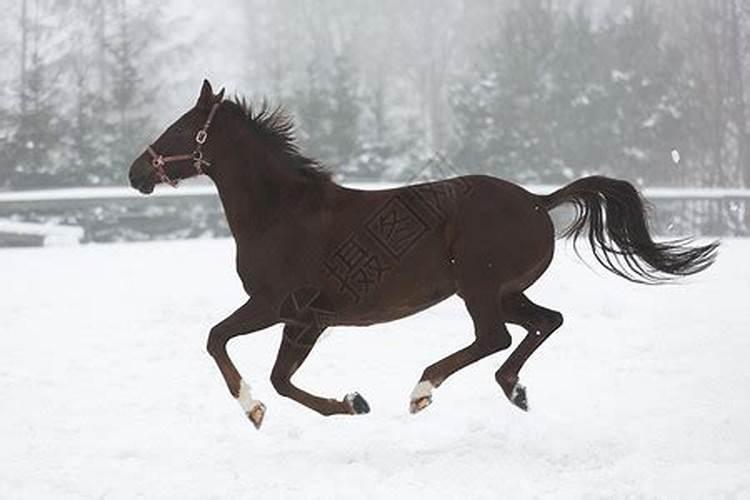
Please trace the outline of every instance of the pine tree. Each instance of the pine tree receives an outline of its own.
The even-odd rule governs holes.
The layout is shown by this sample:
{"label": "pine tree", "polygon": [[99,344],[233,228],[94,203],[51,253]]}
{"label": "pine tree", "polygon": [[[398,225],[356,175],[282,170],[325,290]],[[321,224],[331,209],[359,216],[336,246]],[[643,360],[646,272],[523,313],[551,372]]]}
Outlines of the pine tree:
{"label": "pine tree", "polygon": [[335,56],[332,63],[330,105],[331,132],[328,139],[335,161],[345,172],[349,170],[353,176],[361,176],[361,173],[356,171],[355,160],[359,153],[359,126],[360,108],[357,84],[358,79],[352,62],[348,53],[344,52]]}
{"label": "pine tree", "polygon": [[750,141],[748,127],[750,96],[747,84],[750,74],[750,8],[746,3],[732,0],[682,0],[662,15],[678,21],[667,23],[669,38],[682,49],[685,57],[686,75],[683,96],[686,113],[685,120],[689,129],[680,146],[685,167],[681,170],[685,183],[702,183],[719,186],[750,184]]}
{"label": "pine tree", "polygon": [[293,104],[299,119],[299,129],[301,138],[306,150],[314,157],[319,158],[343,176],[357,177],[356,160],[359,154],[359,120],[361,112],[357,86],[357,76],[347,53],[342,53],[327,59],[321,56],[308,63],[306,85],[297,91]]}
{"label": "pine tree", "polygon": [[569,11],[558,10],[551,2],[535,0],[519,3],[502,14],[498,36],[489,42],[478,55],[478,70],[453,90],[452,101],[459,147],[455,159],[456,163],[474,165],[476,169],[518,181],[560,183],[587,173],[598,172],[632,179],[663,183],[673,182],[675,174],[669,157],[677,141],[686,131],[680,83],[684,78],[683,58],[679,50],[664,41],[664,31],[651,4],[643,0],[634,0],[624,15],[597,27],[583,7]]}
{"label": "pine tree", "polygon": [[554,83],[550,73],[556,42],[556,12],[547,1],[533,0],[528,2],[520,2],[503,14],[497,36],[485,45],[479,55],[478,71],[454,90],[452,99],[457,128],[456,132],[461,145],[455,159],[456,164],[469,165],[468,169],[497,174],[502,177],[524,182],[537,182],[549,179],[552,141],[554,124],[548,106]]}
{"label": "pine tree", "polygon": [[133,157],[133,152],[142,150],[146,141],[153,133],[152,110],[155,102],[156,86],[151,79],[147,79],[145,73],[149,68],[148,51],[151,46],[151,33],[157,32],[155,24],[159,16],[159,8],[140,0],[134,3],[128,4],[123,0],[119,0],[115,5],[111,21],[114,29],[109,35],[107,43],[109,93],[105,105],[108,109],[109,134],[106,140],[106,146],[109,153],[108,169],[101,172],[102,182],[111,183],[123,183],[123,174]]}
{"label": "pine tree", "polygon": [[634,0],[622,19],[611,22],[606,29],[608,58],[611,62],[611,75],[606,90],[612,102],[613,134],[617,140],[611,152],[613,156],[613,167],[617,174],[632,180],[662,183],[669,182],[672,175],[670,155],[676,140],[682,133],[678,99],[673,90],[682,75],[682,57],[678,51],[664,42],[664,31],[651,4],[643,0]]}
{"label": "pine tree", "polygon": [[102,173],[108,169],[109,161],[107,144],[103,141],[107,129],[104,84],[107,72],[105,54],[107,40],[105,36],[107,7],[108,3],[101,0],[81,0],[72,7],[73,18],[77,21],[70,26],[70,44],[67,57],[69,70],[68,83],[69,100],[71,107],[69,114],[71,118],[65,138],[70,146],[66,171],[66,183],[78,185],[100,184]]}
{"label": "pine tree", "polygon": [[54,185],[61,151],[60,135],[65,126],[60,109],[61,95],[60,86],[61,60],[58,50],[61,41],[56,35],[52,3],[37,0],[22,3],[20,26],[22,41],[20,68],[20,83],[18,88],[19,106],[11,116],[12,130],[8,146],[8,163],[10,167],[8,182],[14,188],[45,186]]}
{"label": "pine tree", "polygon": [[115,3],[103,0],[78,0],[74,2],[53,2],[49,0],[23,0],[18,8],[18,37],[22,42],[15,52],[18,72],[14,75],[3,74],[7,88],[13,89],[16,100],[11,106],[0,106],[0,154],[4,169],[0,174],[0,186],[16,188],[90,184],[123,184],[127,166],[137,152],[141,151],[154,132],[153,127],[156,82],[162,79],[159,72],[169,70],[169,63],[154,64],[153,59],[158,49],[157,25],[161,21],[160,8],[143,0],[119,0]]}
{"label": "pine tree", "polygon": [[605,83],[609,77],[609,65],[603,49],[604,45],[601,34],[596,32],[592,18],[584,5],[579,5],[574,11],[562,13],[557,30],[559,39],[551,62],[550,73],[554,80],[548,104],[551,125],[549,171],[545,176],[547,180],[558,182],[568,181],[585,174],[606,170],[613,143],[611,128],[612,119]]}

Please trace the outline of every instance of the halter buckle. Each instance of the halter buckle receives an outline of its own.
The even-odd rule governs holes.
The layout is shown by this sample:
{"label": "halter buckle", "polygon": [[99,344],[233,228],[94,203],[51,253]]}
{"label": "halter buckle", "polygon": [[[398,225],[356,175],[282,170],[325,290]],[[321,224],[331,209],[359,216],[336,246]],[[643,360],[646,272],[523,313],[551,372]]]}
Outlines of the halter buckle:
{"label": "halter buckle", "polygon": [[216,112],[221,102],[216,102],[213,106],[205,123],[202,129],[198,130],[195,137],[196,147],[192,154],[169,156],[165,157],[157,153],[150,144],[146,150],[151,157],[151,165],[155,170],[158,177],[161,181],[175,187],[177,186],[179,179],[171,179],[167,173],[165,168],[168,163],[187,160],[191,161],[196,171],[200,174],[205,174],[203,166],[209,166],[212,164],[205,160],[201,148],[206,143],[208,136],[207,131]]}
{"label": "halter buckle", "polygon": [[204,174],[205,172],[202,166],[210,166],[210,162],[204,160],[203,153],[200,149],[196,149],[193,153],[193,165],[196,171],[200,174]]}
{"label": "halter buckle", "polygon": [[205,144],[205,143],[207,139],[207,131],[204,129],[202,129],[197,132],[195,139],[196,143],[197,143],[201,145]]}

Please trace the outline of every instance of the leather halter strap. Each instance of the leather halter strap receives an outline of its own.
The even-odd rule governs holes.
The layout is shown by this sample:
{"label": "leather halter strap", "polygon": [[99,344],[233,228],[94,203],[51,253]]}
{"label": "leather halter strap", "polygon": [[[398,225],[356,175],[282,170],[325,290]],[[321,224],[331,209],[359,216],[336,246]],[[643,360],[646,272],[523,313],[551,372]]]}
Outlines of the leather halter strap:
{"label": "leather halter strap", "polygon": [[204,159],[202,148],[208,138],[208,130],[219,106],[222,102],[216,102],[212,107],[206,120],[202,128],[196,133],[195,140],[196,146],[191,154],[186,154],[167,156],[160,155],[150,144],[146,149],[151,158],[151,164],[161,181],[174,187],[178,185],[179,179],[171,179],[168,175],[165,168],[167,164],[182,161],[191,161],[198,174],[205,174],[204,167],[208,167],[212,164]]}

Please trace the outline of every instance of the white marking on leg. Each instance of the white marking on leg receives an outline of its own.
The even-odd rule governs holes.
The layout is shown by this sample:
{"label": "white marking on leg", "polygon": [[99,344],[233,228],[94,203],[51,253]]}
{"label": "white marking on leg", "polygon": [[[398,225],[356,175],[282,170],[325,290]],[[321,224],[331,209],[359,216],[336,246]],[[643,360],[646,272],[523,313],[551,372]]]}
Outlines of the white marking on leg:
{"label": "white marking on leg", "polygon": [[430,381],[420,381],[415,387],[411,394],[411,400],[416,401],[423,398],[431,398],[432,392],[435,387]]}
{"label": "white marking on leg", "polygon": [[250,386],[241,379],[240,382],[240,387],[239,394],[237,400],[240,405],[245,413],[249,414],[262,404],[261,402],[252,398]]}
{"label": "white marking on leg", "polygon": [[525,390],[525,386],[524,386],[518,382],[516,382],[513,387],[511,393],[511,400],[515,400],[518,396],[521,391]]}

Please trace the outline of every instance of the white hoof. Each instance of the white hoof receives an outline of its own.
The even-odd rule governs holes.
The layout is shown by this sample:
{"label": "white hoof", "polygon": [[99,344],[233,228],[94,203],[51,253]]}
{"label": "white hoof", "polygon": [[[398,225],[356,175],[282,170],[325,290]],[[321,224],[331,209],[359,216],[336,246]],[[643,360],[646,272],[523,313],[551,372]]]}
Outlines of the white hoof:
{"label": "white hoof", "polygon": [[246,413],[246,414],[249,419],[253,424],[256,429],[260,429],[265,415],[266,409],[265,405],[259,401],[255,401],[256,404],[253,409]]}
{"label": "white hoof", "polygon": [[430,381],[421,381],[416,386],[412,392],[410,400],[410,413],[415,414],[423,410],[432,403],[432,392],[435,387]]}

